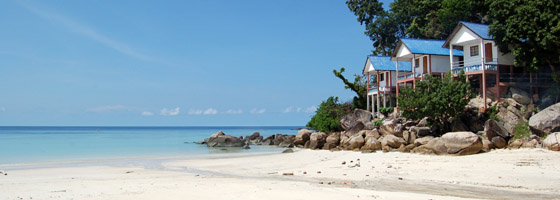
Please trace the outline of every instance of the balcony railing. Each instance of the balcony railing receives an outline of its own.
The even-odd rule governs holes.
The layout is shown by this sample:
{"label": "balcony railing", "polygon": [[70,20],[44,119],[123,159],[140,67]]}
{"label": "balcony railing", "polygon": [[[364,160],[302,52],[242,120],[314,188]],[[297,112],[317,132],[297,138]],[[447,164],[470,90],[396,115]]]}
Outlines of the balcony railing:
{"label": "balcony railing", "polygon": [[[473,65],[460,67],[456,67],[452,69],[452,72],[455,74],[459,73],[463,69],[465,73],[469,72],[482,71],[483,69],[481,64],[477,64],[479,65]],[[487,71],[497,71],[497,64],[485,64],[485,68],[483,68]]]}
{"label": "balcony railing", "polygon": [[[391,88],[392,87],[379,87],[379,91],[384,92],[388,92],[392,91]],[[374,93],[378,92],[378,89],[376,88],[369,88],[368,93]]]}
{"label": "balcony railing", "polygon": [[[402,74],[401,76],[401,73],[398,77],[398,80],[402,80],[411,78],[415,77],[413,73],[412,72],[410,73]],[[421,75],[418,73],[417,72],[416,77],[418,77]]]}

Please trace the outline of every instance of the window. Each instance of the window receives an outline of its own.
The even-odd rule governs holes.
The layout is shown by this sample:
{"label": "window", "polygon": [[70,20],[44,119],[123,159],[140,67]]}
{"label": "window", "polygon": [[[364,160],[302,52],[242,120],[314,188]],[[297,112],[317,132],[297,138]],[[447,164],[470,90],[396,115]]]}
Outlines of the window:
{"label": "window", "polygon": [[418,68],[420,65],[420,59],[418,58],[416,59],[415,60],[415,68]]}
{"label": "window", "polygon": [[470,49],[470,54],[471,58],[473,56],[478,56],[479,54],[479,46],[477,45],[473,46],[471,46]]}
{"label": "window", "polygon": [[382,74],[379,74],[379,79],[380,83],[382,81],[384,81],[384,73],[380,73]]}

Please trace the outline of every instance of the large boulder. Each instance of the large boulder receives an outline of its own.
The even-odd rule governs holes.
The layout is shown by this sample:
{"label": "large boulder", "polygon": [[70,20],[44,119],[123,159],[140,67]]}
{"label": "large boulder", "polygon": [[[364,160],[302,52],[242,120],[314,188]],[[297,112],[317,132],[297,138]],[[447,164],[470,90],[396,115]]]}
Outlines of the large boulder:
{"label": "large boulder", "polygon": [[276,134],[275,139],[274,137],[273,143],[274,145],[278,145],[286,140],[287,140],[287,135],[280,134]]}
{"label": "large boulder", "polygon": [[516,101],[521,104],[527,105],[531,103],[531,99],[528,92],[525,91],[521,89],[513,87],[511,87],[510,90],[512,98]]}
{"label": "large boulder", "polygon": [[467,155],[474,154],[480,152],[483,146],[481,138],[477,135],[471,132],[450,132],[442,135],[441,139],[445,145],[448,154]]}
{"label": "large boulder", "polygon": [[353,135],[359,132],[360,131],[362,131],[365,127],[363,123],[359,121],[357,121],[353,126],[348,128],[347,130],[346,128],[346,134],[349,135]]}
{"label": "large boulder", "polygon": [[491,139],[497,136],[499,136],[503,138],[507,138],[511,136],[507,129],[498,122],[493,119],[490,119],[486,121],[484,125],[484,135],[489,139]]}
{"label": "large boulder", "polygon": [[424,137],[418,138],[414,140],[414,142],[415,146],[419,146],[424,145],[428,143],[435,138],[432,136],[426,136]]}
{"label": "large boulder", "polygon": [[334,148],[338,146],[339,146],[340,142],[340,132],[331,132],[333,133],[329,133],[326,139],[326,143],[324,144],[322,148],[326,150],[329,150]]}
{"label": "large boulder", "polygon": [[[399,136],[399,134],[396,130],[397,126],[398,126],[399,120],[394,118],[388,118],[384,120],[383,120],[380,126],[380,132],[384,135],[395,135]],[[400,134],[401,134],[402,137],[402,131]]]}
{"label": "large boulder", "polygon": [[410,129],[411,132],[415,133],[417,137],[423,137],[428,136],[432,134],[431,129],[428,127],[420,127],[412,126]]}
{"label": "large boulder", "polygon": [[363,146],[365,142],[363,136],[360,134],[354,134],[344,141],[341,141],[341,147],[345,150],[358,150]]}
{"label": "large boulder", "polygon": [[299,130],[297,135],[296,136],[294,141],[294,145],[304,145],[310,138],[311,133],[313,132],[307,129],[302,129],[300,130]]}
{"label": "large boulder", "polygon": [[403,138],[407,144],[414,144],[416,139],[416,134],[410,131],[403,131]]}
{"label": "large boulder", "polygon": [[557,103],[537,113],[529,119],[529,127],[533,133],[542,135],[546,135],[560,130],[560,103]]}
{"label": "large boulder", "polygon": [[245,137],[245,143],[253,145],[258,145],[262,144],[263,138],[264,137],[259,135],[261,134],[258,132],[254,132],[252,135]]}
{"label": "large boulder", "polygon": [[498,112],[496,115],[500,120],[503,124],[504,127],[511,135],[516,125],[523,121],[528,119],[527,114],[529,113],[527,108],[523,105],[510,98],[506,98],[501,102],[496,103],[496,105]]}
{"label": "large boulder", "polygon": [[499,136],[494,136],[496,137],[491,138],[491,140],[490,140],[493,146],[493,147],[498,148],[503,148],[507,147],[507,143],[505,139],[504,138]]}
{"label": "large boulder", "polygon": [[357,122],[361,122],[362,124],[366,124],[371,123],[371,122],[373,118],[372,113],[366,110],[360,109],[356,109],[354,112],[346,115],[340,120],[341,126],[346,130],[353,127]]}
{"label": "large boulder", "polygon": [[388,135],[384,135],[381,140],[381,144],[383,148],[384,147],[399,148],[402,144],[406,144],[405,140],[402,138],[394,136],[395,135]]}
{"label": "large boulder", "polygon": [[245,144],[243,140],[239,138],[228,135],[227,135],[221,131],[220,131],[215,134],[211,135],[209,138],[205,139],[207,147],[243,147]]}
{"label": "large boulder", "polygon": [[554,151],[560,151],[560,132],[554,132],[556,133],[549,134],[543,141],[543,147]]}
{"label": "large boulder", "polygon": [[419,147],[424,147],[430,150],[434,153],[438,155],[447,153],[447,148],[444,141],[441,138],[437,137],[439,138],[434,138],[426,144]]}
{"label": "large boulder", "polygon": [[327,134],[323,132],[315,132],[310,135],[309,145],[308,148],[313,149],[321,149],[326,142]]}
{"label": "large boulder", "polygon": [[367,151],[374,151],[381,150],[382,148],[381,142],[380,142],[374,137],[373,137],[370,136],[365,138],[365,142],[363,146],[361,148],[362,151],[366,150]]}

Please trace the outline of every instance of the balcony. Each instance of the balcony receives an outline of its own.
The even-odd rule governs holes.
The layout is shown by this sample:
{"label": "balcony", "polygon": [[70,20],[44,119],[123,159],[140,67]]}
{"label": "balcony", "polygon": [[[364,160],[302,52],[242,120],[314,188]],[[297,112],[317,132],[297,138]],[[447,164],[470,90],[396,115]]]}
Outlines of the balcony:
{"label": "balcony", "polygon": [[[458,74],[462,69],[466,73],[472,72],[481,71],[483,70],[482,63],[482,61],[474,62],[468,62],[460,61],[458,62],[453,62],[452,65],[452,73],[454,74]],[[498,71],[498,60],[496,59],[486,59],[484,66],[485,71]]]}
{"label": "balcony", "polygon": [[[392,91],[391,87],[379,87],[379,91],[382,92],[388,92]],[[376,93],[378,92],[378,88],[376,87],[374,88],[369,88],[368,93]]]}
{"label": "balcony", "polygon": [[[401,74],[398,76],[398,80],[403,80],[415,77],[413,73],[411,72],[412,73]],[[418,73],[417,72],[416,77],[418,77],[421,75]]]}

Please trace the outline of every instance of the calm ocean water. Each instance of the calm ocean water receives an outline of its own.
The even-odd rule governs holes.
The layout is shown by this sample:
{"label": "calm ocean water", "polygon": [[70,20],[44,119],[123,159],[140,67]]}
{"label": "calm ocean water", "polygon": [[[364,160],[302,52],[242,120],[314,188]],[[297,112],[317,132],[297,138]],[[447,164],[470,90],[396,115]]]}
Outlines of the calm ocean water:
{"label": "calm ocean water", "polygon": [[272,147],[252,145],[250,150],[237,149],[226,151],[214,148],[208,148],[204,145],[197,145],[192,142],[200,141],[221,130],[227,134],[235,136],[247,136],[258,130],[264,137],[277,133],[288,134],[297,134],[296,127],[0,127],[0,164],[10,164],[80,160],[85,160],[145,157],[163,156],[180,156],[201,155],[219,153],[237,154],[263,152],[280,152],[284,149]]}

